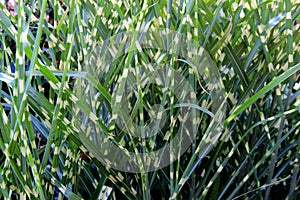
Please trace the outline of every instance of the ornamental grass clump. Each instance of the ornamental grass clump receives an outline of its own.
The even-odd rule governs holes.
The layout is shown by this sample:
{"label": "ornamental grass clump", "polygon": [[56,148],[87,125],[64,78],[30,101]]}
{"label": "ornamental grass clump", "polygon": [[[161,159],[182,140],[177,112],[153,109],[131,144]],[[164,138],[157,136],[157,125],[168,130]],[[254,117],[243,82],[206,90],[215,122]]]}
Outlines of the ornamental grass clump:
{"label": "ornamental grass clump", "polygon": [[299,62],[300,42],[300,2],[296,0],[272,1],[241,0],[220,1],[202,0],[180,1],[84,1],[64,0],[14,1],[0,0],[0,7],[0,159],[0,199],[210,199],[299,199],[300,119],[300,66]]}

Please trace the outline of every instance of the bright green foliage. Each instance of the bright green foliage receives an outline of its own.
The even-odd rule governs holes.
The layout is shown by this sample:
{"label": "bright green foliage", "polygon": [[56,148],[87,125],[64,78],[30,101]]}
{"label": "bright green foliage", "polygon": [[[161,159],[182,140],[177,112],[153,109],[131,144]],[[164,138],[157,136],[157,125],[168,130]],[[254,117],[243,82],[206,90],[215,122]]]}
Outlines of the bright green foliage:
{"label": "bright green foliage", "polygon": [[[15,6],[16,16],[9,10],[6,2],[0,5],[0,119],[0,198],[8,199],[15,198],[46,199],[64,198],[75,199],[226,199],[299,199],[300,173],[299,169],[300,151],[300,63],[300,4],[299,0],[272,1],[248,0],[234,1],[210,0],[150,1],[121,0],[117,1],[43,0],[35,1],[19,0]],[[74,103],[87,113],[92,112],[82,103],[74,84],[82,77],[94,84],[99,92],[97,112],[99,128],[106,133],[108,138],[131,151],[145,150],[129,139],[113,122],[106,124],[111,114],[113,88],[125,69],[129,69],[135,66],[149,63],[149,57],[135,52],[128,53],[119,58],[120,63],[112,63],[111,68],[106,77],[96,80],[80,72],[84,61],[91,52],[94,43],[103,41],[111,36],[124,31],[132,31],[146,26],[150,29],[169,29],[187,34],[188,38],[203,46],[212,58],[221,75],[227,97],[224,103],[227,107],[226,116],[221,136],[208,153],[203,152],[204,138],[210,130],[211,118],[203,114],[197,135],[191,146],[183,156],[169,166],[152,172],[139,174],[120,172],[103,164],[87,147],[91,142],[80,137]],[[180,107],[173,96],[163,91],[156,85],[143,89],[137,74],[138,92],[138,100],[132,109],[132,117],[137,124],[148,124],[147,118],[142,117],[143,108],[153,104],[149,95],[170,106],[171,123],[166,125],[164,133],[172,138],[172,133],[178,129],[176,108]],[[184,61],[172,66],[194,85],[197,91],[196,108],[209,102],[209,97],[200,87],[201,82],[200,78],[189,73],[190,66]],[[146,145],[162,145],[156,140],[150,138]]]}

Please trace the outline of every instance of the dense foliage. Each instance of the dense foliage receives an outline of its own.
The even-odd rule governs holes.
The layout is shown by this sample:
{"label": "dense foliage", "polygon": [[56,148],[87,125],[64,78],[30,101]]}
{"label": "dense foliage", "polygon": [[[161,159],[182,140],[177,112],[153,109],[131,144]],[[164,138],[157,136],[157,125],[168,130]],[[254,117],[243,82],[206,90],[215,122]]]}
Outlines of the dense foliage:
{"label": "dense foliage", "polygon": [[[11,199],[27,198],[34,199],[167,199],[299,199],[300,119],[300,84],[299,80],[300,26],[300,2],[296,0],[273,1],[269,0],[224,0],[141,1],[129,0],[122,1],[28,0],[10,1],[0,0],[0,114],[0,198]],[[138,29],[149,30],[167,29],[186,34],[188,38],[206,50],[221,76],[224,87],[224,104],[226,113],[218,141],[207,140],[207,136],[212,130],[212,118],[204,114],[200,116],[201,124],[197,130],[197,134],[190,147],[180,158],[166,167],[149,172],[133,173],[119,171],[106,165],[99,158],[97,151],[91,152],[93,141],[82,138],[83,132],[78,126],[77,105],[83,105],[83,98],[92,91],[89,87],[82,91],[75,87],[81,79],[84,62],[93,51],[93,45],[119,33]],[[89,110],[85,109],[87,116],[98,119],[97,128],[104,132],[111,141],[131,151],[144,151],[142,142],[128,137],[120,127],[116,126],[112,116],[112,99],[116,83],[122,79],[125,70],[148,64],[151,56],[164,53],[153,49],[142,53],[134,52],[123,55],[110,65],[108,70],[98,81],[87,76],[84,81],[93,83],[98,94],[96,99],[99,103]],[[138,81],[138,95],[129,98],[132,120],[140,124],[147,124],[151,118],[143,109],[151,106],[157,101],[172,109],[167,113],[170,119],[156,138],[150,137],[146,149],[162,146],[167,134],[172,140],[172,135],[178,128],[180,117],[177,111],[178,102],[176,98],[156,84],[144,88]],[[194,107],[206,106],[211,111],[210,97],[202,87],[203,82],[200,77],[190,72],[193,67],[181,57],[172,67],[195,86],[196,94]],[[172,62],[172,54],[163,58],[164,63]],[[108,51],[103,44],[102,51]]]}

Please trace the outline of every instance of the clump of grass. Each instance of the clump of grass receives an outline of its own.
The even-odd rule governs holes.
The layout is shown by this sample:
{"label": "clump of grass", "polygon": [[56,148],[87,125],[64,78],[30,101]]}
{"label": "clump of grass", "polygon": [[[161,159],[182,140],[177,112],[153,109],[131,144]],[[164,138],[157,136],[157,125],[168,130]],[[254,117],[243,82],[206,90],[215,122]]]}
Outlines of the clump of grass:
{"label": "clump of grass", "polygon": [[[243,198],[256,199],[296,199],[299,195],[299,165],[300,153],[299,136],[300,106],[299,78],[300,26],[299,21],[300,5],[298,1],[213,1],[207,0],[175,1],[76,1],[54,0],[26,1],[20,0],[12,7],[5,1],[0,1],[0,92],[0,150],[0,198],[8,199],[15,198],[50,199],[62,198],[77,199],[117,199],[121,198],[134,199],[239,199]],[[129,151],[142,149],[139,143],[133,143],[111,118],[114,87],[126,69],[139,70],[137,66],[150,63],[148,56],[158,52],[150,49],[147,55],[134,52],[122,55],[117,62],[110,65],[109,71],[98,81],[82,72],[84,61],[93,51],[92,47],[94,43],[101,42],[118,33],[146,27],[150,30],[167,29],[186,34],[189,38],[208,52],[220,74],[226,95],[225,102],[227,109],[221,136],[208,154],[199,151],[205,134],[209,129],[212,119],[201,114],[201,124],[189,149],[177,160],[169,166],[147,173],[125,173],[103,165],[96,152],[89,151],[93,143],[80,136],[82,134],[76,125],[78,119],[74,110],[74,103],[87,112],[93,112],[99,119],[98,128],[119,144],[124,142]],[[170,108],[169,117],[173,117],[175,121],[165,126],[162,133],[172,135],[178,128],[178,121],[176,98],[156,84],[144,89],[137,74],[136,79],[139,84],[138,97],[131,98],[132,120],[138,124],[148,124],[149,118],[141,118],[144,108],[153,105],[155,101],[164,102]],[[211,100],[199,85],[204,81],[188,71],[193,67],[186,62],[176,62],[172,67],[193,84],[197,92],[194,106],[199,106]],[[73,86],[82,78],[96,86],[99,104],[90,111],[80,104],[81,98],[76,95],[82,91]],[[158,140],[149,140],[147,144],[164,145]],[[163,60],[170,63],[175,58],[170,55]]]}

